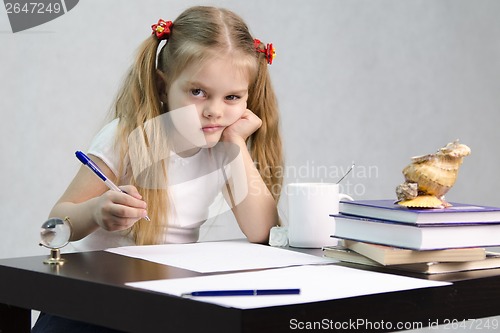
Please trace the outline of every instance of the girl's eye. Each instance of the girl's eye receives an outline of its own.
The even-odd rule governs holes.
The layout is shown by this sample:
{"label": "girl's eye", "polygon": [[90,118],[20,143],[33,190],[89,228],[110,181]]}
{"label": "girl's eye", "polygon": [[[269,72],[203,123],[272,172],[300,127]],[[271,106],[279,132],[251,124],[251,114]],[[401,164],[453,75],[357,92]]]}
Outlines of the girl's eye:
{"label": "girl's eye", "polygon": [[226,100],[232,101],[236,101],[236,100],[240,99],[240,97],[235,95],[228,95],[230,96],[226,96]]}
{"label": "girl's eye", "polygon": [[190,92],[192,95],[196,97],[201,96],[201,97],[205,96],[205,94],[203,90],[201,89],[191,89]]}

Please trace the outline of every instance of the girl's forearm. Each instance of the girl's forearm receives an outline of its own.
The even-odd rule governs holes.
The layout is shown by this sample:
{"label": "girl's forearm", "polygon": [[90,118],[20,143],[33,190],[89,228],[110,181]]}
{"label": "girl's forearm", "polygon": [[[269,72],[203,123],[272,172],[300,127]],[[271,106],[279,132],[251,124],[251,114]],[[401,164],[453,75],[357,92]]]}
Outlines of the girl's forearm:
{"label": "girl's forearm", "polygon": [[[242,201],[233,207],[233,211],[241,229],[249,241],[257,243],[268,243],[270,229],[274,226],[278,224],[279,219],[278,217],[277,204],[263,180],[252,159],[244,141],[238,143],[242,157],[246,176],[246,185],[247,191],[246,195]],[[237,181],[245,181],[238,178]],[[236,188],[239,184],[234,184]]]}
{"label": "girl's forearm", "polygon": [[85,237],[100,227],[95,221],[95,218],[93,214],[96,197],[87,201],[80,203],[64,202],[60,202],[55,205],[50,213],[50,217],[55,217],[62,218],[69,217],[72,229],[70,241],[76,241]]}

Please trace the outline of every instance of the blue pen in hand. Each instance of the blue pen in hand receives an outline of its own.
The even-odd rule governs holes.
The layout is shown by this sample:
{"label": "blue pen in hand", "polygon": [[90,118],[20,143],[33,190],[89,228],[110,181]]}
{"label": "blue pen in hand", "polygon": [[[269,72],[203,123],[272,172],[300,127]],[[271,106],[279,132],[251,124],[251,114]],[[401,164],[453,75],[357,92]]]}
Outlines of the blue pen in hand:
{"label": "blue pen in hand", "polygon": [[[80,151],[77,151],[75,154],[78,159],[91,170],[107,185],[109,189],[119,192],[125,193],[127,192],[122,191],[119,187],[106,177],[99,167],[90,159],[87,155]],[[144,220],[150,221],[150,219],[147,215]]]}

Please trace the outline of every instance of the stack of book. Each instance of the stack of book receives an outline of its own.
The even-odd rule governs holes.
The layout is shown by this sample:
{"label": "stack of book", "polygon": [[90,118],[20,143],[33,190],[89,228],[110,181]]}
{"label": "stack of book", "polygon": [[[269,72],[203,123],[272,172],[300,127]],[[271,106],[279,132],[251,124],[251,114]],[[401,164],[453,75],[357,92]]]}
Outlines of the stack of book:
{"label": "stack of book", "polygon": [[452,203],[452,207],[440,209],[411,209],[395,204],[393,200],[361,200],[357,201],[341,201],[340,214],[332,215],[335,219],[335,232],[333,237],[343,239],[343,246],[326,248],[324,255],[341,260],[376,265],[407,266],[400,268],[428,273],[500,267],[500,259],[497,254],[487,252],[484,247],[500,246],[500,208],[496,207]]}
{"label": "stack of book", "polygon": [[385,267],[393,269],[428,274],[448,273],[455,272],[485,269],[500,268],[500,253],[487,251],[483,248],[464,248],[440,250],[427,250],[419,251],[354,241],[344,240],[337,246],[323,247],[324,256],[330,258],[341,261],[379,267]]}

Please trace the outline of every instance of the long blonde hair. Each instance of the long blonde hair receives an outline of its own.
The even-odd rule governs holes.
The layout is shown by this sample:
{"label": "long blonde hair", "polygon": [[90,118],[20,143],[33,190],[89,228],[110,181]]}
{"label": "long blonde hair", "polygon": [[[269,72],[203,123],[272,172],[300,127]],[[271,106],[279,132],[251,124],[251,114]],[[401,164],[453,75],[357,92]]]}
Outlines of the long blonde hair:
{"label": "long blonde hair", "polygon": [[[115,105],[115,117],[120,118],[116,142],[120,150],[120,161],[124,161],[119,169],[120,174],[131,173],[130,158],[140,158],[144,161],[149,161],[164,148],[151,143],[152,138],[143,138],[148,146],[147,151],[130,151],[128,140],[132,132],[142,128],[144,123],[168,111],[168,106],[161,103],[157,83],[157,70],[162,72],[168,87],[188,65],[197,64],[202,66],[204,62],[221,53],[230,54],[247,69],[251,79],[247,107],[255,113],[262,121],[262,126],[248,138],[249,151],[264,181],[277,202],[281,191],[283,162],[277,101],[269,76],[265,54],[256,51],[253,38],[243,20],[231,11],[214,7],[196,6],[186,10],[174,21],[170,36],[157,55],[160,41],[152,34],[140,47],[134,64],[131,68],[119,93]],[[167,218],[169,209],[169,199],[165,184],[167,180],[167,171],[164,163],[157,163],[154,168],[149,168],[143,176],[151,184],[160,184],[154,188],[141,187],[139,182],[132,177],[131,183],[137,186],[144,199],[148,204],[148,212],[151,222],[140,220],[131,229],[137,245],[161,243],[161,238],[167,227]]]}

